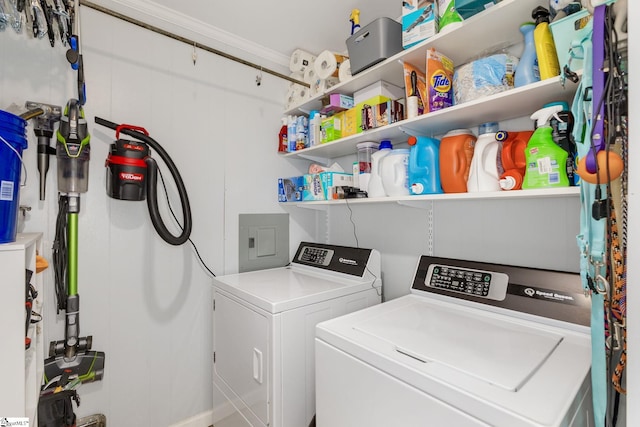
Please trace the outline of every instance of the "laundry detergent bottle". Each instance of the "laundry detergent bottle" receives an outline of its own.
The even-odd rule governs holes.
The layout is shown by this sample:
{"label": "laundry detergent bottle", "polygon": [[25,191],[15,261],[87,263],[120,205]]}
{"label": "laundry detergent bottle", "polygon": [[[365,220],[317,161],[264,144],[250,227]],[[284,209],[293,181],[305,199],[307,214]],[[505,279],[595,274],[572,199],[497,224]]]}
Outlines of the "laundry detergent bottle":
{"label": "laundry detergent bottle", "polygon": [[431,194],[438,194],[443,192],[441,187],[440,176],[439,149],[440,141],[434,138],[422,136],[412,136],[407,140],[410,147],[408,171],[409,186],[410,194],[414,195]]}
{"label": "laundry detergent bottle", "polygon": [[440,144],[439,158],[440,164],[440,177],[442,189],[446,193],[460,193],[467,192],[467,182],[474,151],[476,140],[476,136],[468,129],[458,129],[450,131],[441,139]]}
{"label": "laundry detergent bottle", "polygon": [[498,164],[499,144],[496,138],[496,132],[487,132],[479,135],[476,142],[467,182],[467,192],[483,192],[500,191]]}
{"label": "laundry detergent bottle", "polygon": [[377,151],[371,154],[371,174],[369,180],[367,191],[369,198],[376,197],[382,197],[386,196],[382,180],[380,167],[382,158],[391,152],[392,148],[392,143],[388,140],[382,140]]}
{"label": "laundry detergent bottle", "polygon": [[564,187],[569,186],[566,167],[568,153],[554,142],[552,134],[553,130],[550,124],[551,119],[559,112],[563,110],[562,105],[553,105],[542,108],[531,115],[531,119],[536,121],[536,128],[527,145],[525,152],[526,163],[527,163],[522,189],[532,189],[554,187]]}
{"label": "laundry detergent bottle", "polygon": [[534,131],[529,131],[509,132],[500,130],[496,134],[496,139],[501,146],[500,150],[501,162],[503,170],[501,174],[499,183],[502,190],[517,190],[522,189],[522,185],[526,169],[526,163],[525,152],[528,142]]}
{"label": "laundry detergent bottle", "polygon": [[408,173],[409,149],[394,149],[381,159],[380,171],[383,185],[386,195],[392,197],[406,196],[410,195],[408,184]]}

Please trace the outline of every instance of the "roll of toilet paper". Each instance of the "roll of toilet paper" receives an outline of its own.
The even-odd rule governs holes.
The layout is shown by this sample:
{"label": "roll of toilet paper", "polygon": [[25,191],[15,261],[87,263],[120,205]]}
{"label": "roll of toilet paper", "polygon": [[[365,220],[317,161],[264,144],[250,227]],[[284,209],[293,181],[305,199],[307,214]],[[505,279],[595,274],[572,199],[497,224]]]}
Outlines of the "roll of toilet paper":
{"label": "roll of toilet paper", "polygon": [[336,77],[329,77],[331,78],[324,79],[316,78],[316,80],[312,83],[310,88],[311,96],[315,96],[321,94],[325,92],[330,88],[340,82]]}
{"label": "roll of toilet paper", "polygon": [[290,71],[295,72],[303,73],[308,68],[312,68],[316,58],[313,54],[300,49],[296,49],[291,56],[289,65]]}
{"label": "roll of toilet paper", "polygon": [[314,67],[310,67],[305,70],[303,77],[303,81],[307,83],[312,84],[316,81],[317,77],[316,75],[315,68]]}
{"label": "roll of toilet paper", "polygon": [[339,76],[339,81],[342,82],[346,81],[352,78],[350,63],[350,59],[345,59],[342,63],[339,68],[339,72],[338,78]]}
{"label": "roll of toilet paper", "polygon": [[339,67],[348,57],[325,50],[319,54],[314,63],[314,68],[317,76],[321,79],[328,79],[329,77],[333,77],[337,78],[339,74]]}
{"label": "roll of toilet paper", "polygon": [[285,109],[290,109],[301,104],[305,100],[310,97],[310,92],[309,88],[299,85],[294,85],[288,89],[285,98]]}

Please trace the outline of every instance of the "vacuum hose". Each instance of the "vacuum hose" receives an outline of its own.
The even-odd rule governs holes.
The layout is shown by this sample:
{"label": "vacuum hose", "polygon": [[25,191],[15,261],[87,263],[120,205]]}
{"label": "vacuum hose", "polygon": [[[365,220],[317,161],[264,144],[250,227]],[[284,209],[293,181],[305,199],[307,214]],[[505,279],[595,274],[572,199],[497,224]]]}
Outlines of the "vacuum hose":
{"label": "vacuum hose", "polygon": [[[139,140],[146,144],[158,153],[169,169],[172,176],[177,186],[182,208],[183,220],[182,232],[179,236],[175,236],[168,230],[163,221],[159,212],[157,200],[157,163],[149,156],[145,161],[148,169],[147,200],[148,208],[153,226],[162,239],[169,244],[177,246],[186,242],[189,238],[192,228],[192,219],[190,205],[186,189],[178,169],[168,154],[159,143],[152,138],[143,133],[133,129],[121,128],[120,132]],[[95,123],[109,128],[115,130],[120,125],[95,116]]]}

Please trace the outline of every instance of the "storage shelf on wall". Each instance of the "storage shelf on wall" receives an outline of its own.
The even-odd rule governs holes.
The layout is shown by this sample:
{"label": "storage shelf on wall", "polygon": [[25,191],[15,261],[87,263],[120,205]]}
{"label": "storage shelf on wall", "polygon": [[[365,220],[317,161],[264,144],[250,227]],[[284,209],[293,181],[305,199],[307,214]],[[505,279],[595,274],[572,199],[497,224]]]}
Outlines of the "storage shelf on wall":
{"label": "storage shelf on wall", "polygon": [[567,80],[563,83],[560,77],[556,77],[461,104],[382,127],[366,131],[327,143],[284,154],[285,157],[305,158],[320,161],[356,153],[356,144],[365,141],[379,141],[387,138],[393,142],[405,142],[409,135],[435,136],[443,134],[452,129],[474,127],[481,123],[492,121],[502,121],[527,116],[548,102],[557,101],[565,101],[570,102],[574,96],[577,85]]}
{"label": "storage shelf on wall", "polygon": [[[488,55],[500,49],[517,43],[523,39],[519,29],[520,24],[531,19],[531,11],[537,6],[545,4],[539,0],[503,0],[490,8],[466,20],[460,25],[444,31],[411,48],[404,50],[380,63],[359,73],[351,79],[332,87],[327,93],[338,93],[349,94],[378,81],[383,80],[404,88],[403,61],[424,68],[427,49],[434,48],[451,59],[456,66],[461,65],[484,54]],[[308,99],[288,110],[285,114],[294,114],[307,113],[311,110],[320,109],[324,93]]]}
{"label": "storage shelf on wall", "polygon": [[3,381],[3,386],[0,390],[0,414],[17,417],[28,417],[31,425],[35,426],[37,421],[37,405],[44,372],[44,363],[43,322],[30,324],[26,335],[31,339],[30,347],[25,350],[25,269],[31,270],[34,274],[30,282],[38,293],[38,297],[33,302],[32,310],[43,315],[43,279],[41,273],[36,274],[36,254],[42,251],[42,233],[17,234],[16,242],[0,244],[0,271],[2,271],[2,286],[0,286],[0,299],[4,305],[0,313],[0,322],[5,329],[3,337],[3,362],[0,368],[0,376]]}
{"label": "storage shelf on wall", "polygon": [[282,206],[292,206],[317,210],[322,210],[329,206],[372,204],[397,204],[421,208],[429,208],[432,201],[458,201],[481,200],[490,200],[501,199],[505,200],[535,198],[575,197],[579,196],[580,191],[579,187],[564,187],[560,188],[534,189],[523,190],[490,192],[460,193],[454,193],[392,197],[367,198],[347,199],[324,201],[290,202],[281,203]]}
{"label": "storage shelf on wall", "polygon": [[[576,83],[556,77],[522,87],[516,88],[382,127],[366,131],[330,142],[282,155],[286,157],[307,159],[317,162],[328,164],[331,159],[356,153],[356,144],[365,141],[377,141],[388,139],[397,144],[406,142],[408,135],[438,136],[457,128],[472,128],[487,121],[503,121],[528,116],[548,102],[559,101],[571,102],[577,88]],[[381,79],[404,88],[403,62],[424,66],[427,49],[434,48],[451,58],[455,65],[461,65],[477,57],[493,53],[498,49],[521,42],[522,38],[519,28],[520,24],[530,19],[531,11],[541,4],[540,0],[504,0],[463,22],[459,26],[438,34],[411,48],[403,51],[384,61],[331,88],[327,93],[339,93],[350,94]],[[321,100],[326,94],[320,94],[287,111],[286,114],[308,113],[311,109],[321,109]]]}

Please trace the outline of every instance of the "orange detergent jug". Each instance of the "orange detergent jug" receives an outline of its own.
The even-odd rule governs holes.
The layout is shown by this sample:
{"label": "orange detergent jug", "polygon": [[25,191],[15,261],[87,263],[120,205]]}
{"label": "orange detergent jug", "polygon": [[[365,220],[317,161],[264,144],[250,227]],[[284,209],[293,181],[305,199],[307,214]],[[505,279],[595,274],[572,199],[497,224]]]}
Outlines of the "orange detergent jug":
{"label": "orange detergent jug", "polygon": [[496,134],[496,140],[501,143],[501,160],[504,171],[500,177],[500,187],[504,190],[514,190],[521,189],[526,169],[526,165],[525,150],[529,140],[534,131],[520,131],[516,132],[498,131]]}
{"label": "orange detergent jug", "polygon": [[440,154],[439,158],[440,170],[440,179],[442,188],[445,193],[460,193],[467,192],[467,183],[470,167],[472,160],[476,138],[472,131],[468,129],[457,129],[449,132],[442,137],[440,144]]}

